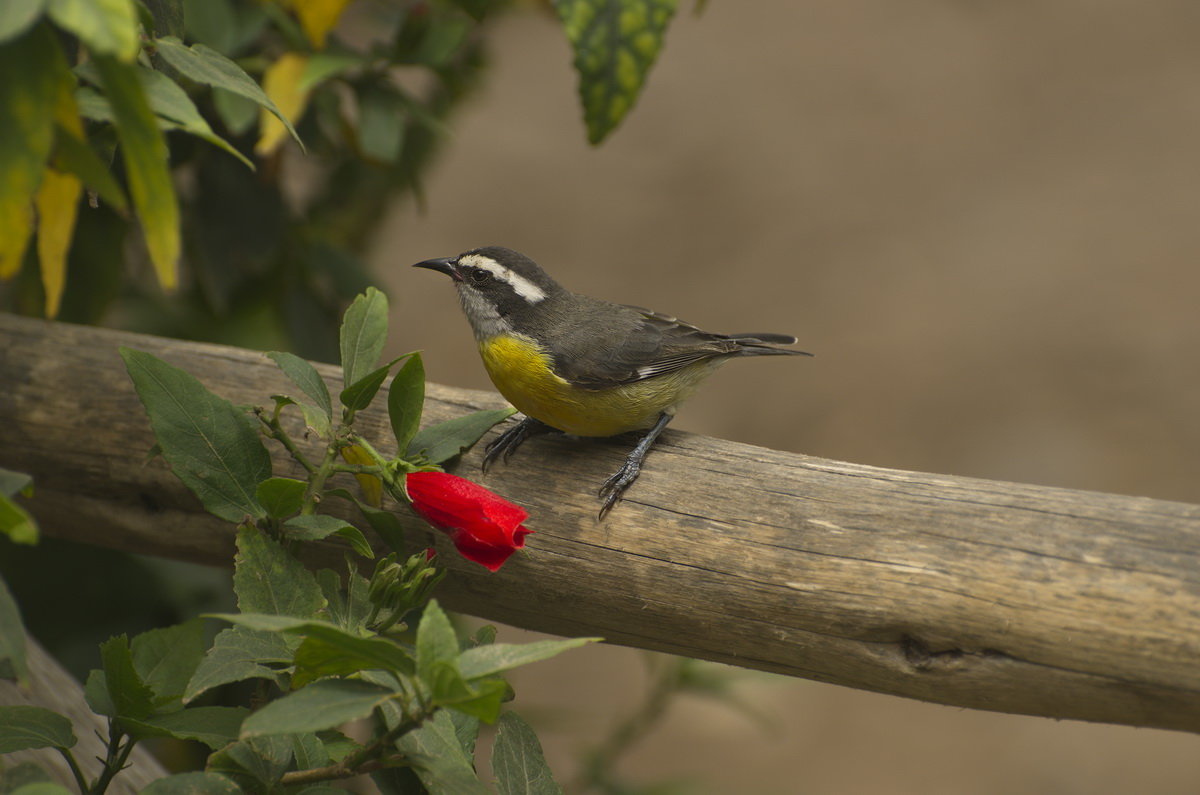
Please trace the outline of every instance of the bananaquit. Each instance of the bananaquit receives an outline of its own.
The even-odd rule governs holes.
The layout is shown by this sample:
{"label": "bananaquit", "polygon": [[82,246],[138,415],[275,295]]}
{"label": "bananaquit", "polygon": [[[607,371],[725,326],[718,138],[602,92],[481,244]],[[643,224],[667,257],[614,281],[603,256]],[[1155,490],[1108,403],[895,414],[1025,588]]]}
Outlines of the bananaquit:
{"label": "bananaquit", "polygon": [[812,354],[773,346],[795,344],[794,336],[768,333],[720,334],[706,332],[667,315],[575,294],[561,287],[527,256],[503,247],[483,247],[453,257],[427,260],[414,265],[444,273],[454,280],[463,309],[473,329],[485,368],[498,391],[526,417],[487,446],[483,464],[485,470],[498,456],[506,460],[530,436],[555,430],[582,437],[606,437],[632,431],[646,431],[621,468],[600,489],[602,519],[638,476],[648,450],[673,417],[678,405],[725,360],[743,356]]}

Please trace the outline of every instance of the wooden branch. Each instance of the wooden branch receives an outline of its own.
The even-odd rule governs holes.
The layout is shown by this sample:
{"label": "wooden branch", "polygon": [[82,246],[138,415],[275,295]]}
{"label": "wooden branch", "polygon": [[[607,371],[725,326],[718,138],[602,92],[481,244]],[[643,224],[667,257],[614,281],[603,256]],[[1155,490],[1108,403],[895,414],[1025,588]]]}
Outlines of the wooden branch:
{"label": "wooden branch", "polygon": [[[1200,506],[1094,493],[881,469],[825,460],[667,431],[627,499],[599,524],[595,490],[627,452],[627,442],[537,438],[482,482],[531,510],[529,546],[495,575],[457,558],[440,537],[436,541],[453,571],[440,596],[458,611],[562,635],[599,635],[620,643],[947,704],[1000,711],[1200,731]],[[38,492],[32,507],[47,532],[74,540],[228,566],[233,528],[206,515],[160,460],[143,461],[154,439],[115,350],[119,344],[146,350],[186,369],[233,403],[265,403],[269,394],[291,389],[269,360],[252,352],[0,315],[0,465],[34,473]],[[426,422],[501,404],[497,396],[430,385]],[[387,450],[387,418],[378,410],[362,416],[364,432]],[[411,520],[415,543],[431,542],[438,534]],[[470,452],[459,471],[478,478],[479,452]],[[295,472],[279,452],[277,472]],[[332,383],[337,368],[322,367]]]}

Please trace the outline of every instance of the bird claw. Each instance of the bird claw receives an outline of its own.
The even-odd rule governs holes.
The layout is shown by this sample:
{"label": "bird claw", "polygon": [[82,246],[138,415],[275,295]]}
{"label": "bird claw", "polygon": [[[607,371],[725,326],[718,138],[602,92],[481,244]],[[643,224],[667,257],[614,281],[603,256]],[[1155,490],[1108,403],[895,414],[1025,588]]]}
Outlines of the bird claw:
{"label": "bird claw", "polygon": [[518,447],[530,436],[551,430],[550,428],[539,421],[526,417],[486,445],[481,467],[485,474],[498,457],[506,464]]}
{"label": "bird claw", "polygon": [[622,498],[624,493],[638,478],[645,458],[650,448],[671,420],[672,415],[665,412],[659,416],[657,421],[629,454],[621,468],[604,482],[599,491],[599,496],[603,502],[599,515],[601,521]]}
{"label": "bird claw", "polygon": [[606,516],[621,500],[625,491],[636,481],[640,474],[641,462],[630,457],[619,470],[607,479],[598,491],[598,495],[603,502],[598,519],[603,520]]}

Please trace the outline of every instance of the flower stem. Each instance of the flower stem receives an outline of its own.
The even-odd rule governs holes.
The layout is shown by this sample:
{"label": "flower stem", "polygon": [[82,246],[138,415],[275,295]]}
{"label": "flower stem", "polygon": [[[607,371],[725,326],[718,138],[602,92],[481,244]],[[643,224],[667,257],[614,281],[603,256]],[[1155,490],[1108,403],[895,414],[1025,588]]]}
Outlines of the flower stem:
{"label": "flower stem", "polygon": [[400,736],[419,727],[432,713],[427,712],[416,719],[405,720],[381,735],[374,741],[348,756],[339,762],[323,767],[285,773],[280,780],[280,784],[286,786],[316,783],[322,781],[350,778],[387,767],[399,766],[404,756],[384,757],[380,754],[393,745]]}
{"label": "flower stem", "polygon": [[122,744],[124,733],[118,730],[111,719],[109,725],[109,737],[103,771],[89,790],[90,795],[103,795],[114,777],[125,767],[129,756],[136,744],[135,740],[129,738]]}
{"label": "flower stem", "polygon": [[268,419],[262,413],[258,413],[259,420],[267,427],[264,433],[267,437],[280,442],[292,457],[311,474],[317,469],[298,448],[288,433],[282,428],[277,415]]}
{"label": "flower stem", "polygon": [[88,792],[89,788],[86,779],[69,749],[61,748],[56,748],[66,761],[75,781],[81,795]]}
{"label": "flower stem", "polygon": [[327,480],[334,471],[340,447],[339,441],[335,438],[327,446],[325,454],[319,467],[310,471],[309,482],[304,494],[300,515],[311,515],[315,513],[319,498]]}

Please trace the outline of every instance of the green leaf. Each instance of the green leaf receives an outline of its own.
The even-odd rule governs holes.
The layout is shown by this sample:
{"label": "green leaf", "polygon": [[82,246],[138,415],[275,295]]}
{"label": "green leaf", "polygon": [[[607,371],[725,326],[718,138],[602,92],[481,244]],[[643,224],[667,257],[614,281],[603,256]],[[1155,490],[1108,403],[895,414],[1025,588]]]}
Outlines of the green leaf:
{"label": "green leaf", "polygon": [[346,790],[325,782],[304,785],[302,788],[290,790],[295,795],[344,795]]}
{"label": "green leaf", "polygon": [[667,26],[676,10],[676,0],[553,0],[553,4],[575,53],[574,65],[579,77],[579,90],[589,142],[597,145],[617,126],[636,101],[650,69],[661,50]]}
{"label": "green leaf", "polygon": [[300,628],[311,624],[322,623],[320,619],[309,619],[293,616],[270,613],[250,612],[243,611],[238,613],[207,613],[205,617],[229,622],[238,626],[259,631],[276,632],[283,632]]}
{"label": "green leaf", "polygon": [[[249,629],[288,633],[304,636],[306,640],[296,652],[297,675],[302,683],[321,675],[317,668],[328,667],[327,673],[350,673],[363,669],[380,669],[407,675],[414,671],[414,662],[410,653],[395,643],[382,637],[363,637],[329,622],[255,613],[217,614],[213,616]],[[310,669],[305,673],[300,672],[301,667]]]}
{"label": "green leaf", "polygon": [[158,36],[169,35],[180,37],[184,36],[185,18],[182,0],[143,0],[154,20],[154,35]]}
{"label": "green leaf", "polygon": [[271,476],[270,457],[256,433],[231,403],[211,393],[193,376],[146,353],[122,347],[120,351],[165,457],[175,473],[199,498],[209,512],[228,521],[241,523],[246,517],[263,518],[267,514],[254,496],[256,485]]}
{"label": "green leaf", "polygon": [[452,711],[450,716],[455,729],[456,736],[464,752],[470,760],[474,758],[476,744],[480,727],[480,721],[476,718],[457,711]]}
{"label": "green leaf", "polygon": [[151,108],[160,118],[168,121],[171,128],[179,129],[202,139],[222,149],[239,160],[253,171],[255,167],[251,161],[227,141],[216,134],[182,87],[165,74],[156,70],[139,67],[137,73]]}
{"label": "green leaf", "polygon": [[357,506],[369,525],[397,555],[404,555],[404,527],[395,514],[381,508],[375,508],[362,501],[345,489],[331,489],[324,494],[338,497],[353,503]]}
{"label": "green leaf", "polygon": [[177,739],[198,741],[215,750],[225,746],[238,739],[240,728],[250,711],[243,707],[204,706],[184,709],[164,715],[151,716],[138,721],[123,721],[123,727],[138,740],[147,737],[172,737]]}
{"label": "green leaf", "polygon": [[342,580],[338,573],[330,569],[322,569],[317,572],[317,577],[327,601],[327,613],[331,622],[340,628],[355,634],[362,630],[372,610],[372,606],[368,597],[369,581],[357,572],[356,565],[351,558],[347,556],[346,588],[342,588]]}
{"label": "green leaf", "polygon": [[340,331],[340,347],[344,386],[347,390],[374,372],[386,342],[388,322],[388,301],[383,292],[369,286],[366,291],[355,299],[345,313]]}
{"label": "green leaf", "polygon": [[397,749],[404,755],[424,786],[431,792],[444,792],[459,795],[487,795],[491,792],[477,777],[471,760],[464,749],[451,716],[447,710],[439,710],[419,728],[401,736],[396,744]]}
{"label": "green leaf", "polygon": [[594,642],[599,642],[603,638],[573,638],[562,640],[550,640],[538,641],[526,644],[493,644],[474,647],[463,651],[458,664],[463,677],[469,680],[492,675],[524,665],[553,657],[565,651]]}
{"label": "green leaf", "polygon": [[442,706],[448,706],[457,711],[486,723],[494,723],[500,714],[500,704],[510,697],[511,689],[508,682],[501,679],[486,680],[468,685],[456,670],[449,674],[443,668],[434,679],[432,695],[433,703]]}
{"label": "green leaf", "polygon": [[493,426],[516,413],[515,409],[508,408],[502,409],[481,411],[453,419],[424,428],[414,436],[408,446],[406,457],[410,459],[422,455],[432,463],[439,464],[457,456],[472,446]]}
{"label": "green leaf", "polygon": [[410,655],[391,641],[381,637],[365,638],[346,633],[336,637],[328,630],[321,636],[312,633],[302,642],[295,655],[296,672],[293,678],[293,687],[301,687],[310,682],[326,676],[346,676],[370,669],[381,669],[411,674],[414,664]]}
{"label": "green leaf", "polygon": [[107,693],[116,713],[115,717],[123,718],[142,719],[150,714],[154,706],[154,693],[142,680],[135,667],[127,637],[123,634],[111,638],[100,646],[100,650]]}
{"label": "green leaf", "polygon": [[296,479],[280,477],[272,477],[259,483],[256,489],[256,498],[271,518],[282,519],[297,513],[301,508],[307,483]]}
{"label": "green leaf", "polygon": [[0,44],[22,34],[41,16],[48,0],[7,0],[0,8]]}
{"label": "green leaf", "polygon": [[33,477],[29,474],[0,467],[0,496],[12,497],[20,493],[26,496],[32,496]]}
{"label": "green leaf", "polygon": [[238,533],[237,542],[238,551],[235,560],[234,588],[240,610],[247,613],[260,613],[307,618],[315,616],[325,603],[320,587],[312,573],[299,561],[257,528],[243,527]]}
{"label": "green leaf", "polygon": [[[34,496],[34,479],[23,472],[16,472],[0,467],[0,536],[6,536],[15,544],[37,544],[37,524],[25,509],[12,498],[19,494],[28,497]],[[0,580],[0,618],[4,613],[4,581]],[[0,639],[0,663],[4,658],[4,640]],[[13,605],[13,615],[16,615],[16,605]],[[0,668],[0,676],[4,675],[4,669]],[[19,617],[16,626],[20,628]]]}
{"label": "green leaf", "polygon": [[318,731],[337,727],[346,722],[369,716],[382,703],[397,696],[392,690],[362,681],[352,680],[327,679],[315,682],[301,689],[269,703],[245,720],[242,727],[242,737],[248,737]]}
{"label": "green leaf", "polygon": [[[410,683],[389,672],[378,670],[362,670],[357,678],[363,681],[373,683],[386,689],[398,692],[402,691],[402,684],[406,686]],[[379,717],[388,729],[394,729],[408,721],[408,713],[404,710],[405,704],[400,701],[394,700],[383,703],[379,710]]]}
{"label": "green leaf", "polygon": [[293,653],[286,638],[274,632],[255,631],[244,627],[236,626],[218,633],[213,645],[199,665],[189,682],[184,695],[185,702],[193,700],[204,692],[221,685],[253,678],[262,678],[279,682],[279,673],[263,663],[282,665],[291,664]]}
{"label": "green leaf", "polygon": [[290,765],[293,759],[291,736],[267,736],[241,740],[218,751],[210,756],[207,765],[209,771],[223,774],[238,780],[250,777],[243,790],[256,793],[277,792],[276,784]]}
{"label": "green leaf", "polygon": [[4,580],[0,577],[0,678],[15,679],[19,682],[25,682],[28,677],[25,632],[18,607]]}
{"label": "green leaf", "polygon": [[468,648],[494,644],[497,636],[497,628],[493,625],[484,625],[479,627],[469,640]]}
{"label": "green leaf", "polygon": [[375,508],[355,499],[357,505],[371,527],[388,546],[392,550],[401,555],[405,554],[405,547],[403,527],[398,517],[390,511]]}
{"label": "green leaf", "polygon": [[202,44],[186,47],[177,37],[167,36],[155,40],[156,51],[172,66],[191,80],[226,90],[250,100],[265,108],[280,120],[291,135],[303,148],[303,144],[291,123],[279,110],[258,84],[233,61],[216,51]]}
{"label": "green leaf", "polygon": [[61,50],[45,25],[40,25],[16,40],[0,45],[0,75],[8,76],[0,81],[0,184],[0,280],[14,276],[20,268],[34,225],[32,197],[40,184],[44,165],[51,151],[55,103],[61,81],[70,79]]}
{"label": "green leaf", "polygon": [[293,354],[285,352],[269,352],[265,354],[274,361],[277,365],[308,397],[312,399],[317,407],[324,412],[327,418],[332,419],[332,403],[329,391],[323,379],[314,367],[307,361]]}
{"label": "green leaf", "polygon": [[370,59],[356,52],[340,52],[325,50],[313,54],[309,59],[298,87],[302,90],[309,91],[332,77],[357,68],[365,68],[370,66]]}
{"label": "green leaf", "polygon": [[255,103],[237,94],[218,88],[213,88],[213,101],[216,111],[227,130],[235,136],[241,136],[250,130],[258,120],[259,106]]}
{"label": "green leaf", "polygon": [[140,795],[243,795],[244,791],[234,780],[217,773],[204,771],[176,774],[155,780],[141,790]]}
{"label": "green leaf", "polygon": [[156,707],[160,709],[165,705],[180,702],[191,678],[205,655],[206,641],[203,621],[197,618],[178,625],[147,631],[133,638],[131,645],[133,664],[140,678],[154,693]]}
{"label": "green leaf", "polygon": [[[296,768],[302,770],[325,766],[330,763],[331,759],[322,742],[315,733],[292,734],[291,737]],[[336,791],[339,795],[344,791]]]}
{"label": "green leaf", "polygon": [[547,764],[538,738],[530,726],[515,713],[508,712],[500,717],[491,760],[497,786],[497,795],[561,795],[563,789],[555,780]]}
{"label": "green leaf", "polygon": [[466,15],[443,3],[431,7],[431,13],[415,25],[406,25],[410,32],[402,33],[396,44],[396,50],[403,54],[404,61],[421,64],[438,71],[450,66],[451,59],[464,50],[464,45],[477,27]]}
{"label": "green leaf", "polygon": [[372,82],[359,88],[357,93],[358,111],[357,141],[361,155],[370,162],[394,163],[401,152],[404,139],[408,102],[396,89],[383,82]]}
{"label": "green leaf", "polygon": [[340,401],[349,412],[356,412],[366,408],[374,398],[387,376],[395,360],[375,370],[345,389],[340,394]]}
{"label": "green leaf", "polygon": [[39,534],[37,526],[31,515],[24,508],[9,497],[0,495],[0,535],[7,536],[13,543],[32,545],[37,543]]}
{"label": "green leaf", "polygon": [[438,663],[455,663],[459,656],[459,647],[457,637],[449,618],[441,608],[436,599],[431,599],[425,607],[417,630],[416,647],[416,672],[419,677],[431,681],[435,673],[434,666]]}
{"label": "green leaf", "polygon": [[432,703],[438,706],[451,705],[471,700],[479,692],[472,688],[462,677],[453,661],[439,661],[428,666],[423,677],[426,681],[430,691]]}
{"label": "green leaf", "polygon": [[332,534],[345,539],[356,553],[366,558],[374,558],[374,552],[362,532],[356,527],[341,519],[328,515],[299,515],[285,522],[285,527],[289,537],[301,540],[317,540],[325,538]]}
{"label": "green leaf", "polygon": [[86,86],[80,86],[75,91],[74,97],[78,107],[80,115],[84,118],[93,121],[115,124],[115,117],[111,107],[107,100],[95,90]]}
{"label": "green leaf", "polygon": [[35,781],[20,786],[10,791],[8,795],[72,795],[71,790],[59,784],[48,781]]}
{"label": "green leaf", "polygon": [[165,140],[144,92],[135,66],[104,56],[97,56],[95,60],[115,122],[125,162],[127,179],[134,206],[140,219],[149,253],[162,287],[170,291],[177,286],[178,276],[177,268],[180,251],[180,220],[178,204],[168,167],[168,152]]}
{"label": "green leaf", "polygon": [[305,420],[306,431],[308,428],[319,437],[328,438],[332,431],[332,426],[328,417],[319,409],[306,402],[298,401],[289,396],[276,394],[270,397],[280,406],[294,405],[299,407]]}
{"label": "green leaf", "polygon": [[234,45],[239,21],[232,5],[233,0],[184,0],[185,20],[185,35],[176,36],[177,39],[204,43],[223,53],[232,53],[236,50]]}
{"label": "green leaf", "polygon": [[390,423],[396,440],[398,450],[406,450],[410,442],[417,433],[424,406],[425,386],[425,371],[420,353],[414,353],[393,378],[389,390],[387,403]]}
{"label": "green leaf", "polygon": [[0,706],[0,755],[21,750],[47,747],[70,748],[76,743],[70,721],[61,715],[44,708],[32,706]]}
{"label": "green leaf", "polygon": [[347,522],[337,517],[325,514],[314,514],[297,516],[284,523],[289,537],[301,540],[320,540],[344,528],[349,526]]}
{"label": "green leaf", "polygon": [[132,0],[49,0],[47,8],[50,16],[58,25],[77,36],[94,55],[112,56],[126,62],[132,61],[139,52],[138,28],[139,24],[135,7]]}
{"label": "green leaf", "polygon": [[89,189],[95,192],[117,211],[123,214],[128,211],[128,203],[124,192],[110,171],[103,163],[89,144],[77,137],[60,124],[55,129],[55,149],[53,163],[58,170],[73,173],[83,181]]}
{"label": "green leaf", "polygon": [[316,733],[322,743],[326,753],[331,760],[335,762],[340,761],[350,754],[358,750],[362,746],[336,730],[329,730]]}
{"label": "green leaf", "polygon": [[84,695],[86,702],[95,714],[111,717],[116,717],[116,709],[108,693],[106,679],[104,671],[97,669],[92,669],[89,673],[84,688]]}

